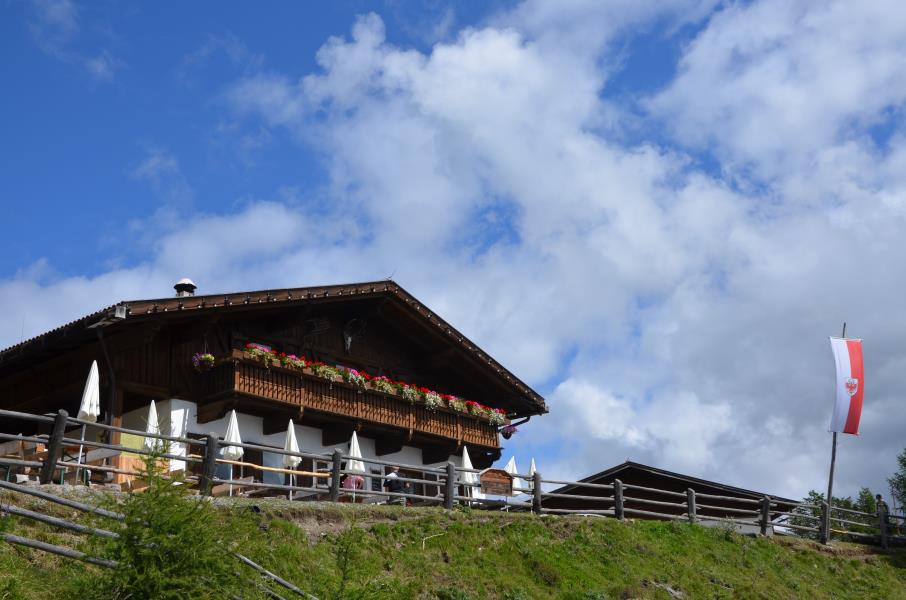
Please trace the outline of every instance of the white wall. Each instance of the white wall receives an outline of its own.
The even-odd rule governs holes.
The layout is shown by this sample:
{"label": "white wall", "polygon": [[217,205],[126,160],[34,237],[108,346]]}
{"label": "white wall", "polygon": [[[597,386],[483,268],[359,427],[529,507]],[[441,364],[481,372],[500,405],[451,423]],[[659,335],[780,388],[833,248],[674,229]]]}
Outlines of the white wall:
{"label": "white wall", "polygon": [[[188,434],[206,434],[212,431],[222,438],[226,431],[229,415],[217,420],[201,424],[197,423],[197,406],[192,402],[176,398],[157,402],[161,433],[183,438]],[[429,467],[444,467],[447,460],[422,466],[422,454],[419,448],[405,446],[398,452],[377,457],[374,439],[360,436],[358,441],[367,470],[382,470],[382,466],[367,462],[369,458],[409,465]],[[285,431],[268,435],[263,434],[263,417],[236,411],[242,442],[283,448],[285,441]],[[330,446],[323,446],[321,429],[303,425],[294,424],[297,441],[302,452],[327,455],[338,449],[345,454],[348,450],[348,442]],[[123,415],[124,427],[145,430],[148,408],[137,410]],[[266,466],[281,466],[281,456],[265,453],[264,460]],[[171,454],[185,456],[185,444],[173,443],[170,450]],[[185,469],[185,461],[171,460],[170,470]],[[451,460],[460,466],[462,458],[453,456]]]}

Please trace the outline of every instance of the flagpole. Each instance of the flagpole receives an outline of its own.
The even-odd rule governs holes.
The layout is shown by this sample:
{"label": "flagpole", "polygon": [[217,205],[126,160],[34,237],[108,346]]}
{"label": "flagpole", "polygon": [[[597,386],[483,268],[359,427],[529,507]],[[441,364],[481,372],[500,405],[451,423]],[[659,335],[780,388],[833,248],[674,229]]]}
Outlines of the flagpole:
{"label": "flagpole", "polygon": [[[825,525],[823,536],[825,538],[822,542],[826,543],[830,538],[832,499],[832,494],[837,445],[837,432],[834,430],[832,437],[832,448],[828,487],[826,499],[827,505],[827,513],[824,525]],[[846,324],[844,321],[842,331],[841,338],[845,338]]]}

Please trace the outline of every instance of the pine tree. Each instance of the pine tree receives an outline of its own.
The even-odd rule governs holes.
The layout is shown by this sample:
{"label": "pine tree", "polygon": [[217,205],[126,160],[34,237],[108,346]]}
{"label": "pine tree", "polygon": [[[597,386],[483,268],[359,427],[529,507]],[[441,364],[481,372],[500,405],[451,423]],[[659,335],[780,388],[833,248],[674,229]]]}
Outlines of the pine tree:
{"label": "pine tree", "polygon": [[898,469],[892,477],[888,478],[888,482],[893,496],[900,507],[906,507],[906,448],[897,456],[898,465]]}
{"label": "pine tree", "polygon": [[855,504],[855,510],[871,514],[875,514],[877,511],[875,496],[868,487],[862,487],[859,492]]}

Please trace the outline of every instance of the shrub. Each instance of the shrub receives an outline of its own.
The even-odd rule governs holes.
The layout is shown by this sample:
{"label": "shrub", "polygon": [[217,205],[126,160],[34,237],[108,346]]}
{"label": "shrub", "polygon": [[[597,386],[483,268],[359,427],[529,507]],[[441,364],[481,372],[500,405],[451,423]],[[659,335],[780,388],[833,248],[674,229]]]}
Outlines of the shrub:
{"label": "shrub", "polygon": [[246,599],[259,597],[258,591],[236,577],[240,565],[232,554],[248,520],[232,515],[229,528],[222,524],[215,509],[205,497],[189,497],[184,480],[178,477],[166,478],[161,475],[161,462],[157,456],[148,456],[141,475],[149,484],[143,491],[129,494],[123,502],[111,508],[125,515],[125,520],[113,526],[107,520],[101,525],[118,533],[118,538],[111,540],[93,540],[95,554],[117,561],[118,567],[88,572],[75,585],[74,598],[114,600],[160,599],[164,600],[221,598],[239,595]]}

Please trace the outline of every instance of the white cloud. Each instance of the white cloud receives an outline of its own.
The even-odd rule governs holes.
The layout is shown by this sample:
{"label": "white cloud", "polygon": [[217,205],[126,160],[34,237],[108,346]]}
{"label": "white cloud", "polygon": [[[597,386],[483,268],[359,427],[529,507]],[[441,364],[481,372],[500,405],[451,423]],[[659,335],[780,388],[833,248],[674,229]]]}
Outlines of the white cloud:
{"label": "white cloud", "polygon": [[847,140],[858,141],[866,137],[866,127],[896,119],[887,111],[902,106],[906,95],[906,82],[901,74],[906,70],[906,5],[895,0],[858,3],[763,0],[755,3],[731,4],[711,17],[708,26],[690,45],[680,63],[679,76],[649,104],[684,144],[713,149],[729,166],[755,169],[763,176],[781,179],[797,169],[807,169],[824,150]]}
{"label": "white cloud", "polygon": [[82,61],[85,67],[94,78],[101,80],[109,80],[113,78],[116,70],[124,64],[114,57],[106,50],[95,56],[90,56],[84,57]]}
{"label": "white cloud", "polygon": [[45,34],[65,41],[78,32],[80,28],[78,10],[75,4],[70,0],[35,0],[33,4],[38,18],[45,29]]}
{"label": "white cloud", "polygon": [[[340,196],[353,201],[376,232],[374,258],[400,262],[441,301],[437,306],[533,383],[591,373],[608,381],[601,404],[614,414],[602,425],[563,400],[563,393],[581,391],[563,382],[553,395],[550,429],[561,431],[592,422],[608,431],[622,430],[623,436],[592,436],[578,451],[604,467],[629,449],[657,462],[790,494],[789,486],[823,486],[825,406],[821,392],[828,360],[824,340],[846,316],[860,318],[861,335],[892,339],[866,304],[885,294],[864,280],[884,286],[901,225],[882,211],[853,212],[850,205],[881,196],[887,206],[896,206],[902,185],[890,189],[897,151],[882,157],[880,170],[865,161],[845,171],[846,147],[829,152],[816,170],[800,175],[793,160],[782,174],[744,184],[740,194],[738,174],[725,183],[689,169],[683,156],[649,145],[627,148],[589,131],[603,102],[598,96],[607,74],[590,68],[586,46],[548,52],[553,42],[541,31],[488,28],[462,31],[458,40],[423,55],[384,44],[382,26],[373,16],[357,23],[351,41],[332,40],[318,56],[325,72],[294,83],[282,76],[238,84],[235,107],[287,127],[326,151]],[[516,245],[497,243],[474,258],[474,248],[448,256],[429,251],[431,266],[424,266],[425,248],[448,247],[484,203],[501,197],[514,204]],[[739,144],[737,131],[715,119],[704,128],[719,149]],[[804,183],[835,192],[837,202],[806,202],[792,192]],[[805,470],[772,487],[769,464],[791,460]],[[723,22],[718,15],[691,46],[683,67],[694,71],[694,54]],[[851,113],[841,108],[830,115],[829,132],[853,127]],[[726,102],[743,113],[748,107],[747,96],[726,94]],[[573,368],[561,369],[559,357],[570,348],[576,352]],[[755,147],[752,154],[784,166],[767,147]],[[842,261],[830,240],[846,239],[850,250]],[[662,98],[685,85],[685,70]],[[258,86],[265,103],[245,91],[249,84]],[[880,388],[877,407],[895,392]],[[880,315],[897,309],[882,301]],[[689,111],[699,110],[693,98],[686,98]],[[847,284],[859,272],[861,288]],[[400,256],[417,247],[419,256]],[[777,372],[795,364],[793,373]]]}
{"label": "white cloud", "polygon": [[136,180],[148,183],[161,203],[157,215],[157,220],[175,225],[175,220],[179,214],[188,212],[191,208],[194,198],[194,191],[181,170],[178,159],[167,151],[154,147],[150,147],[145,150],[145,157],[136,165],[129,170],[130,176]]}
{"label": "white cloud", "polygon": [[262,55],[253,52],[233,33],[229,31],[219,34],[208,34],[202,44],[195,50],[185,55],[175,69],[175,76],[182,84],[190,86],[195,85],[194,75],[198,71],[206,67],[219,56],[225,57],[229,64],[241,72],[250,73],[255,71],[263,65],[264,59]]}
{"label": "white cloud", "polygon": [[[895,275],[906,270],[902,243],[906,144],[895,134],[884,148],[871,141],[866,128],[897,103],[906,72],[898,69],[894,24],[875,37],[864,12],[839,44],[846,49],[867,48],[885,58],[844,94],[826,64],[838,55],[823,39],[848,5],[785,8],[765,1],[729,7],[714,15],[686,51],[676,80],[648,104],[684,146],[714,151],[727,178],[698,171],[693,158],[660,137],[629,147],[595,128],[609,99],[601,94],[613,65],[609,43],[664,18],[677,23],[702,18],[701,6],[684,3],[571,3],[555,14],[546,3],[530,2],[423,54],[387,43],[381,20],[371,15],[356,22],[350,39],[329,39],[318,54],[319,73],[255,75],[241,78],[225,97],[256,132],[262,126],[282,128],[324,153],[331,184],[319,201],[255,202],[230,215],[197,217],[160,238],[148,263],[91,280],[31,281],[26,277],[0,283],[7,315],[23,312],[17,297],[37,297],[35,329],[61,314],[52,299],[64,291],[73,295],[72,312],[92,309],[115,290],[131,296],[158,296],[186,274],[210,291],[380,278],[390,274],[531,384],[549,390],[552,414],[532,420],[508,445],[521,454],[537,452],[544,475],[579,476],[630,458],[736,484],[795,496],[825,485],[832,367],[826,340],[847,319],[853,334],[865,337],[869,390],[862,436],[841,447],[838,488],[850,494],[860,485],[880,485],[902,440],[903,419],[894,408],[903,388],[897,375],[906,361],[906,322],[897,303],[904,290]],[[163,175],[177,165],[162,154],[136,168],[144,177]],[[18,335],[14,324],[1,331],[3,340]],[[800,104],[812,102],[820,123]],[[868,100],[873,85],[885,88]]]}
{"label": "white cloud", "polygon": [[32,38],[41,51],[54,58],[63,62],[78,65],[96,80],[112,80],[117,70],[124,66],[124,62],[111,54],[109,50],[82,49],[78,39],[82,31],[82,19],[79,6],[71,0],[31,0],[31,13],[28,25]]}
{"label": "white cloud", "polygon": [[154,149],[149,152],[147,157],[130,172],[135,178],[156,180],[166,176],[176,175],[180,173],[179,167],[176,158],[160,150]]}

